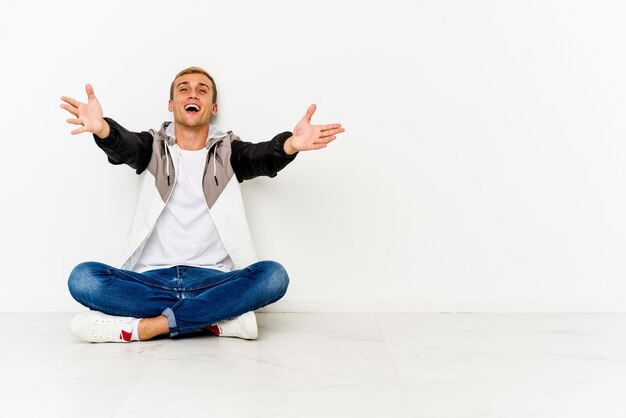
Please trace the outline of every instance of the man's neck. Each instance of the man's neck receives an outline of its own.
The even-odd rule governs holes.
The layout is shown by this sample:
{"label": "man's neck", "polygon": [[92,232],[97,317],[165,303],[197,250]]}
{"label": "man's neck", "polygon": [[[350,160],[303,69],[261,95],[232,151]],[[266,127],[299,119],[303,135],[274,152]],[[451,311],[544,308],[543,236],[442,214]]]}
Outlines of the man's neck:
{"label": "man's neck", "polygon": [[176,142],[181,149],[186,150],[199,150],[205,148],[209,130],[209,125],[198,127],[188,127],[175,123],[174,126],[174,131]]}

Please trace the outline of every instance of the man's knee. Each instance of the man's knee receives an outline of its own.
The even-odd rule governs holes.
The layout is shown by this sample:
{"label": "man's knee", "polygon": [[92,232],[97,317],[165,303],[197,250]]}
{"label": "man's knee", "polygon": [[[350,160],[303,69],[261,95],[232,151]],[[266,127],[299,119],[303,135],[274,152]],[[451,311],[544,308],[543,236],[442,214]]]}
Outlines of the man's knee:
{"label": "man's knee", "polygon": [[94,262],[84,262],[77,265],[70,274],[68,280],[68,287],[71,295],[79,302],[83,301],[87,295],[91,295],[98,290],[101,285],[101,281],[96,273],[101,269],[102,264]]}
{"label": "man's knee", "polygon": [[278,298],[282,297],[286,293],[289,283],[289,277],[284,267],[280,263],[273,261],[263,261],[258,263],[258,267],[262,272],[262,276],[265,280],[264,284],[267,292]]}

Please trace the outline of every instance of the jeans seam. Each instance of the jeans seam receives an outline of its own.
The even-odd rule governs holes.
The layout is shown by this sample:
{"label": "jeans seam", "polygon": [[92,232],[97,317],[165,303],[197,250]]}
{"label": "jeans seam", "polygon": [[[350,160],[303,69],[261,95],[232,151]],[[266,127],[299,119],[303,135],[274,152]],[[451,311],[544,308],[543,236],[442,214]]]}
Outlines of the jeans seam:
{"label": "jeans seam", "polygon": [[[177,290],[167,286],[166,286],[148,282],[140,280],[137,278],[131,275],[127,274],[122,270],[120,269],[116,269],[116,271],[128,278],[129,278],[141,284],[153,287],[159,288],[165,290],[174,291]],[[115,274],[113,274],[113,270],[109,269],[109,274],[115,278]]]}
{"label": "jeans seam", "polygon": [[97,304],[93,303],[88,303],[84,300],[80,300],[75,296],[72,297],[81,304],[89,309],[105,313],[110,312],[109,315],[127,317],[136,317],[127,311],[120,311],[116,310],[108,309],[109,307],[102,308],[102,305]]}
{"label": "jeans seam", "polygon": [[244,273],[246,269],[241,269],[236,275],[228,277],[227,279],[222,280],[218,282],[212,283],[210,285],[195,287],[182,289],[185,291],[194,291],[202,289],[209,289],[227,282],[237,278]]}

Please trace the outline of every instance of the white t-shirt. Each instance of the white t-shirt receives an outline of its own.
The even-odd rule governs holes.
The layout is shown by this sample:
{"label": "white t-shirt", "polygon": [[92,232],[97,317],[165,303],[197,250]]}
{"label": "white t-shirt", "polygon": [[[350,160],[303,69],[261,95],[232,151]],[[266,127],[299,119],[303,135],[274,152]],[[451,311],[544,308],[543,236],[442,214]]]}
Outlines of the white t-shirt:
{"label": "white t-shirt", "polygon": [[146,242],[142,253],[134,270],[138,272],[181,265],[218,269],[222,271],[230,271],[234,269],[234,265],[222,242],[209,211],[202,187],[202,183],[208,152],[206,148],[196,151],[182,150],[175,145],[180,156],[174,190]]}

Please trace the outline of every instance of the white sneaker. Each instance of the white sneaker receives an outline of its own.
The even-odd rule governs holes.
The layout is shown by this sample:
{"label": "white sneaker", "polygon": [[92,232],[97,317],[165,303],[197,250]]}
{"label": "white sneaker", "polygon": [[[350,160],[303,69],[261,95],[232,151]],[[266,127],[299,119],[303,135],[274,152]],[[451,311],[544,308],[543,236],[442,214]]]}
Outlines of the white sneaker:
{"label": "white sneaker", "polygon": [[219,336],[224,337],[233,337],[251,340],[257,339],[258,335],[258,331],[255,313],[250,311],[238,317],[228,320],[221,321],[216,324],[219,330]]}
{"label": "white sneaker", "polygon": [[114,316],[108,315],[98,311],[89,311],[77,315],[72,321],[70,326],[70,330],[73,335],[82,340],[90,342],[130,342],[132,333],[132,321],[136,318]]}

